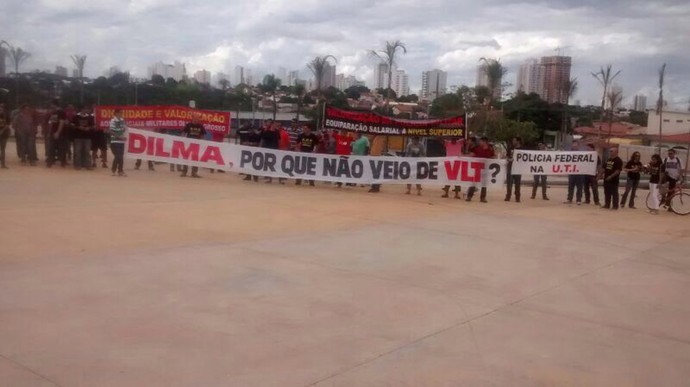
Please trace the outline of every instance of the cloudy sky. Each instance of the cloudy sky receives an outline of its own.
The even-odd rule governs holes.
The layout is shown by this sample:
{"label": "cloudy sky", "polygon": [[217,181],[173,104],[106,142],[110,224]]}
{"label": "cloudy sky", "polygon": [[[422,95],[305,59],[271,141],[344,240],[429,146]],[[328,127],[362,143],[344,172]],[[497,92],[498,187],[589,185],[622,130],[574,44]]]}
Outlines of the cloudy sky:
{"label": "cloudy sky", "polygon": [[657,89],[657,72],[662,63],[668,63],[666,95],[671,108],[687,110],[690,97],[690,2],[686,0],[574,0],[528,1],[487,0],[481,1],[445,0],[129,0],[3,0],[3,11],[0,15],[0,37],[33,53],[24,68],[53,70],[57,64],[72,68],[69,56],[76,53],[88,55],[86,76],[98,76],[111,66],[117,66],[141,77],[146,76],[147,67],[157,61],[171,62],[177,60],[187,63],[188,72],[204,68],[215,73],[221,71],[231,74],[236,65],[246,66],[259,75],[276,72],[279,66],[308,75],[306,63],[316,55],[332,54],[338,59],[338,71],[371,82],[374,61],[366,52],[382,47],[386,40],[403,40],[409,51],[400,57],[398,66],[409,73],[411,90],[416,93],[420,87],[422,71],[437,67],[449,73],[448,85],[474,85],[479,57],[499,58],[509,69],[506,81],[514,84],[519,64],[529,58],[556,54],[557,47],[573,58],[572,76],[579,78],[580,90],[574,99],[586,104],[597,104],[602,91],[590,73],[609,63],[623,71],[616,82],[624,89],[625,104],[637,93],[646,94],[652,102]]}

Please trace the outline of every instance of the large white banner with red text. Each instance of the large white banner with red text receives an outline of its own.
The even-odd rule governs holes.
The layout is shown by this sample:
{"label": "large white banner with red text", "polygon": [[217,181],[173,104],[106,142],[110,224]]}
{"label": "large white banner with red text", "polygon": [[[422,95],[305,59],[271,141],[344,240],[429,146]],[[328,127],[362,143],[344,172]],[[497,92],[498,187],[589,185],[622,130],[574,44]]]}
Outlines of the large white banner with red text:
{"label": "large white banner with red text", "polygon": [[597,153],[593,151],[546,151],[514,150],[514,158],[511,170],[511,174],[516,175],[570,175],[574,174],[585,175],[596,175],[597,171]]}
{"label": "large white banner with red text", "polygon": [[284,151],[222,143],[179,137],[135,129],[128,129],[128,140],[125,157],[131,158],[216,169],[261,176],[363,184],[429,184],[471,186],[486,186],[501,185],[505,177],[505,161],[495,159],[462,158],[450,157],[416,158],[357,156],[344,156]]}

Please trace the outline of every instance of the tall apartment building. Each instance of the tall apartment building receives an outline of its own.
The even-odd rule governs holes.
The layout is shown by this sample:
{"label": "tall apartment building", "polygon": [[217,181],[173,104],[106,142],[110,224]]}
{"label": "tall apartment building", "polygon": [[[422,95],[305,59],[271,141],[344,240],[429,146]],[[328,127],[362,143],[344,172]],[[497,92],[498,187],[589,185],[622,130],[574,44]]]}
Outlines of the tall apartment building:
{"label": "tall apartment building", "polygon": [[645,111],[646,109],[647,97],[643,95],[636,95],[634,98],[633,110],[638,111]]}
{"label": "tall apartment building", "polygon": [[208,70],[203,69],[194,73],[194,78],[198,83],[202,84],[206,84],[210,85],[211,81],[211,74]]}
{"label": "tall apartment building", "polygon": [[182,80],[186,77],[186,68],[184,64],[176,60],[173,64],[166,64],[162,62],[158,62],[149,67],[148,71],[148,75],[149,79],[154,75],[160,75],[165,79],[172,78],[178,82]]}
{"label": "tall apartment building", "polygon": [[373,88],[376,89],[383,88],[381,89],[386,89],[389,87],[388,82],[388,76],[389,66],[385,63],[381,62],[375,67],[374,72],[374,77]]}
{"label": "tall apartment building", "polygon": [[321,86],[322,90],[328,89],[330,87],[336,87],[336,66],[329,63],[325,63],[322,77],[321,82]]}
{"label": "tall apartment building", "polygon": [[279,67],[276,76],[281,81],[281,85],[287,85],[288,80],[286,68],[282,67]]}
{"label": "tall apartment building", "polygon": [[68,69],[65,67],[57,65],[55,70],[55,74],[59,76],[66,77],[68,76]]}
{"label": "tall apartment building", "polygon": [[541,64],[543,72],[543,91],[542,98],[550,103],[566,103],[568,97],[567,92],[570,74],[572,58],[568,56],[551,56],[541,58]]}
{"label": "tall apartment building", "polygon": [[521,92],[527,94],[535,93],[541,96],[543,93],[544,83],[543,68],[537,59],[532,58],[528,60],[520,66],[517,79],[516,92]]}
{"label": "tall apartment building", "polygon": [[432,100],[442,95],[446,94],[447,72],[436,69],[423,72],[422,79],[421,98]]}
{"label": "tall apartment building", "polygon": [[241,66],[237,65],[235,68],[233,78],[231,79],[233,86],[240,85],[238,84],[254,85],[254,79],[252,71]]}
{"label": "tall apartment building", "polygon": [[286,83],[287,86],[295,86],[297,82],[298,79],[299,81],[299,71],[297,70],[293,70],[288,73]]}
{"label": "tall apartment building", "polygon": [[409,78],[405,71],[400,69],[396,69],[393,74],[392,81],[392,85],[391,89],[395,92],[398,97],[409,95]]}

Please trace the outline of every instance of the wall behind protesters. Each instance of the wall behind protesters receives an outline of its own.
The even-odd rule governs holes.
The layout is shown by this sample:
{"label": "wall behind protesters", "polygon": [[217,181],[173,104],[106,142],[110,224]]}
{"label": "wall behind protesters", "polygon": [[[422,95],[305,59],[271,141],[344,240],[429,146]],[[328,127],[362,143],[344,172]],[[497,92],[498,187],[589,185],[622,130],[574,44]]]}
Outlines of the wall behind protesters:
{"label": "wall behind protesters", "polygon": [[[619,151],[619,157],[625,161],[629,160],[633,153],[637,151],[641,156],[641,162],[646,165],[651,160],[651,156],[659,151],[656,146],[648,146],[625,144],[618,145]],[[685,167],[685,162],[688,152],[687,150],[675,148],[677,157],[682,161],[684,169]],[[666,156],[666,151],[670,148],[666,147],[662,147],[661,155],[662,161]]]}

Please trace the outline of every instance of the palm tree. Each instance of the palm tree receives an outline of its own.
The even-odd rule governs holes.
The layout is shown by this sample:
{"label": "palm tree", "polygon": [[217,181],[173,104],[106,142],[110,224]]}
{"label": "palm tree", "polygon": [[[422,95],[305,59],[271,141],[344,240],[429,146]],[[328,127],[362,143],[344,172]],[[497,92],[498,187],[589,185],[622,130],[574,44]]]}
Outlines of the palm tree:
{"label": "palm tree", "polygon": [[508,71],[507,68],[502,65],[498,59],[489,59],[482,57],[479,62],[483,62],[482,66],[482,70],[487,77],[488,83],[487,85],[490,92],[489,97],[489,106],[490,108],[497,97],[500,101],[502,90],[502,80]]}
{"label": "palm tree", "polygon": [[616,72],[612,76],[612,65],[610,64],[604,69],[603,65],[597,73],[591,73],[593,77],[595,77],[603,87],[603,90],[601,102],[602,119],[600,120],[600,124],[598,130],[598,135],[601,139],[601,131],[602,127],[601,124],[604,119],[605,108],[605,104],[609,87],[612,81],[620,74],[620,70]]}
{"label": "palm tree", "polygon": [[663,116],[663,109],[664,101],[663,92],[665,80],[665,75],[666,63],[664,63],[659,71],[659,95],[657,103],[657,113],[659,116],[659,138],[658,153],[661,153],[662,134]]}
{"label": "palm tree", "polygon": [[14,47],[3,41],[5,45],[9,48],[8,52],[9,52],[10,59],[14,66],[15,70],[14,89],[15,99],[15,103],[18,107],[19,103],[19,68],[21,64],[29,58],[31,54],[19,47]]}
{"label": "palm tree", "polygon": [[565,88],[565,101],[563,118],[562,129],[562,140],[564,140],[566,133],[568,124],[569,114],[569,102],[571,97],[577,93],[579,86],[577,78],[573,78],[566,81]]}
{"label": "palm tree", "polygon": [[10,47],[9,51],[10,59],[13,64],[15,68],[15,76],[19,76],[19,66],[32,55],[29,52],[25,51],[20,47],[16,47],[8,46]]}
{"label": "palm tree", "polygon": [[83,72],[87,56],[83,55],[76,54],[71,56],[73,62],[77,68],[78,74],[80,81],[80,104],[84,104],[84,89]]}
{"label": "palm tree", "polygon": [[304,84],[298,83],[293,88],[293,92],[297,97],[297,105],[296,120],[299,122],[301,110],[303,103],[305,92],[306,90]]}
{"label": "palm tree", "polygon": [[399,40],[394,41],[387,41],[384,49],[379,51],[373,50],[370,51],[370,55],[377,58],[386,64],[388,69],[388,80],[386,92],[385,110],[388,112],[388,108],[390,99],[390,93],[392,89],[392,79],[393,69],[396,64],[396,56],[398,49],[402,50],[404,55],[407,51],[405,44]]}
{"label": "palm tree", "polygon": [[614,110],[619,106],[622,101],[622,91],[611,91],[607,94],[607,98],[610,108],[608,116],[608,121],[609,129],[608,138],[607,142],[610,142],[611,135]]}
{"label": "palm tree", "polygon": [[274,74],[269,74],[264,77],[262,84],[261,83],[260,88],[264,93],[268,93],[271,95],[273,102],[273,119],[276,119],[277,112],[276,91],[280,87],[281,81],[280,79],[276,78]]}
{"label": "palm tree", "polygon": [[335,57],[331,55],[326,55],[324,56],[318,56],[311,60],[307,65],[309,69],[313,74],[315,78],[316,88],[318,97],[317,104],[317,128],[320,128],[322,109],[320,109],[320,105],[323,97],[322,89],[324,74],[325,76],[326,67],[330,65],[329,59],[333,59],[337,64],[337,61]]}

